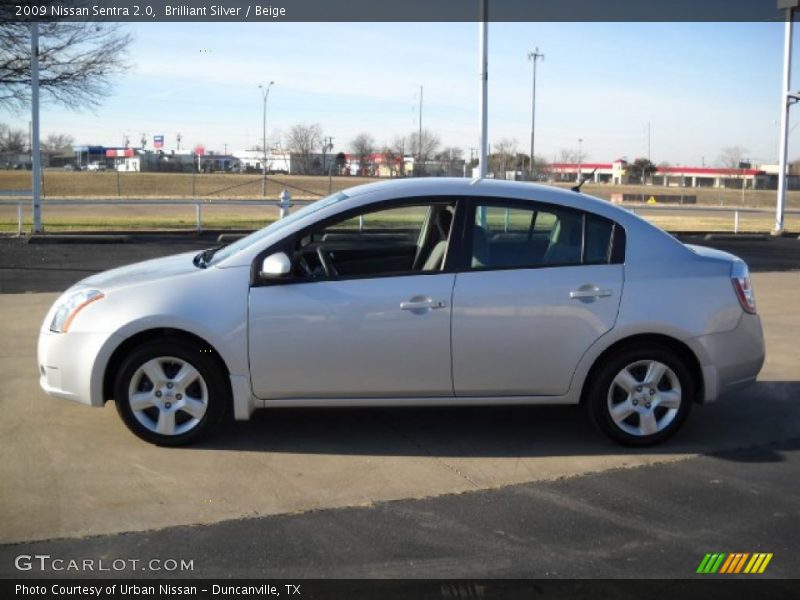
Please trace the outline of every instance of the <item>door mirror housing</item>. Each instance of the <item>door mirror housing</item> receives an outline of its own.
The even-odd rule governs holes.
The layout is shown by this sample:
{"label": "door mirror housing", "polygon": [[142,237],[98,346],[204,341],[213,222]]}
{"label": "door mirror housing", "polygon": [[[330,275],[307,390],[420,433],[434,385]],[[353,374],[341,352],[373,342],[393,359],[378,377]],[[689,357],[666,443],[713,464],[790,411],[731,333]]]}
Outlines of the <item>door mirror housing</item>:
{"label": "door mirror housing", "polygon": [[266,257],[263,261],[259,275],[264,278],[271,279],[281,278],[287,276],[291,271],[291,261],[285,252],[277,252]]}

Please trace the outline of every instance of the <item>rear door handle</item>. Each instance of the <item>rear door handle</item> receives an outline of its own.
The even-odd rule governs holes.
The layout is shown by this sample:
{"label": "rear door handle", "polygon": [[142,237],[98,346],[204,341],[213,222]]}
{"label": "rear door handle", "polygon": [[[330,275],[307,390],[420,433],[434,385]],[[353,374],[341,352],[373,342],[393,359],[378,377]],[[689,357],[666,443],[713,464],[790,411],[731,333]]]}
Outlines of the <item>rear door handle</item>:
{"label": "rear door handle", "polygon": [[411,311],[443,308],[447,306],[446,302],[441,300],[437,301],[430,298],[425,298],[415,297],[408,301],[401,302],[400,305],[401,310],[407,310]]}
{"label": "rear door handle", "polygon": [[612,290],[608,289],[602,289],[597,286],[589,285],[585,285],[578,289],[571,291],[569,295],[571,299],[582,299],[593,298],[608,297],[612,295]]}

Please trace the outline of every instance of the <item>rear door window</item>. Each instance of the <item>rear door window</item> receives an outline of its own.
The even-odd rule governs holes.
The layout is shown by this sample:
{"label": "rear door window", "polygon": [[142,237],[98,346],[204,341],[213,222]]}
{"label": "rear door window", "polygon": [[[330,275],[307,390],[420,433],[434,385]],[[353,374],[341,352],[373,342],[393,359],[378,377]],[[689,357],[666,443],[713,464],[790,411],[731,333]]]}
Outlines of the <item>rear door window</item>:
{"label": "rear door window", "polygon": [[478,269],[530,268],[590,264],[604,264],[621,261],[611,259],[619,254],[612,252],[614,240],[620,236],[614,234],[615,227],[621,229],[611,221],[600,216],[573,209],[543,204],[522,204],[515,202],[494,202],[476,205],[471,240],[471,268]]}

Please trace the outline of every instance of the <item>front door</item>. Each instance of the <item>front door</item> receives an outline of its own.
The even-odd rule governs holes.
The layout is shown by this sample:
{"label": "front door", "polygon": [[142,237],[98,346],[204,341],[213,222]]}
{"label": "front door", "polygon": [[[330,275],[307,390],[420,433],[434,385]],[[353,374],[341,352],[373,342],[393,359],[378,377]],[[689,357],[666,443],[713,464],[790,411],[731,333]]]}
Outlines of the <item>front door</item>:
{"label": "front door", "polygon": [[444,271],[446,249],[453,207],[445,204],[412,206],[354,216],[299,235],[290,257],[295,265],[293,277],[283,283],[251,287],[249,305],[249,344],[251,379],[255,396],[266,399],[453,396],[450,337],[451,303],[455,274]]}

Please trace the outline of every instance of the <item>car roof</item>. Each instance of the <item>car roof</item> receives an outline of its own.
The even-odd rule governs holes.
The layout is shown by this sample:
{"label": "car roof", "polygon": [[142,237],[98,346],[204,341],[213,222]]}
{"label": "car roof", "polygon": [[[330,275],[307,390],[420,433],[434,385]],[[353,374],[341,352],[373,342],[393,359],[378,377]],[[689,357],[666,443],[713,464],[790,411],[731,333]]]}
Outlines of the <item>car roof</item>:
{"label": "car roof", "polygon": [[376,198],[385,194],[387,197],[404,195],[413,196],[454,195],[462,194],[468,197],[494,197],[557,203],[562,205],[595,212],[609,217],[627,220],[625,216],[632,216],[630,212],[605,200],[578,192],[553,186],[527,182],[487,179],[448,178],[444,177],[424,177],[395,179],[356,186],[342,191],[358,205],[359,200],[366,197]]}

